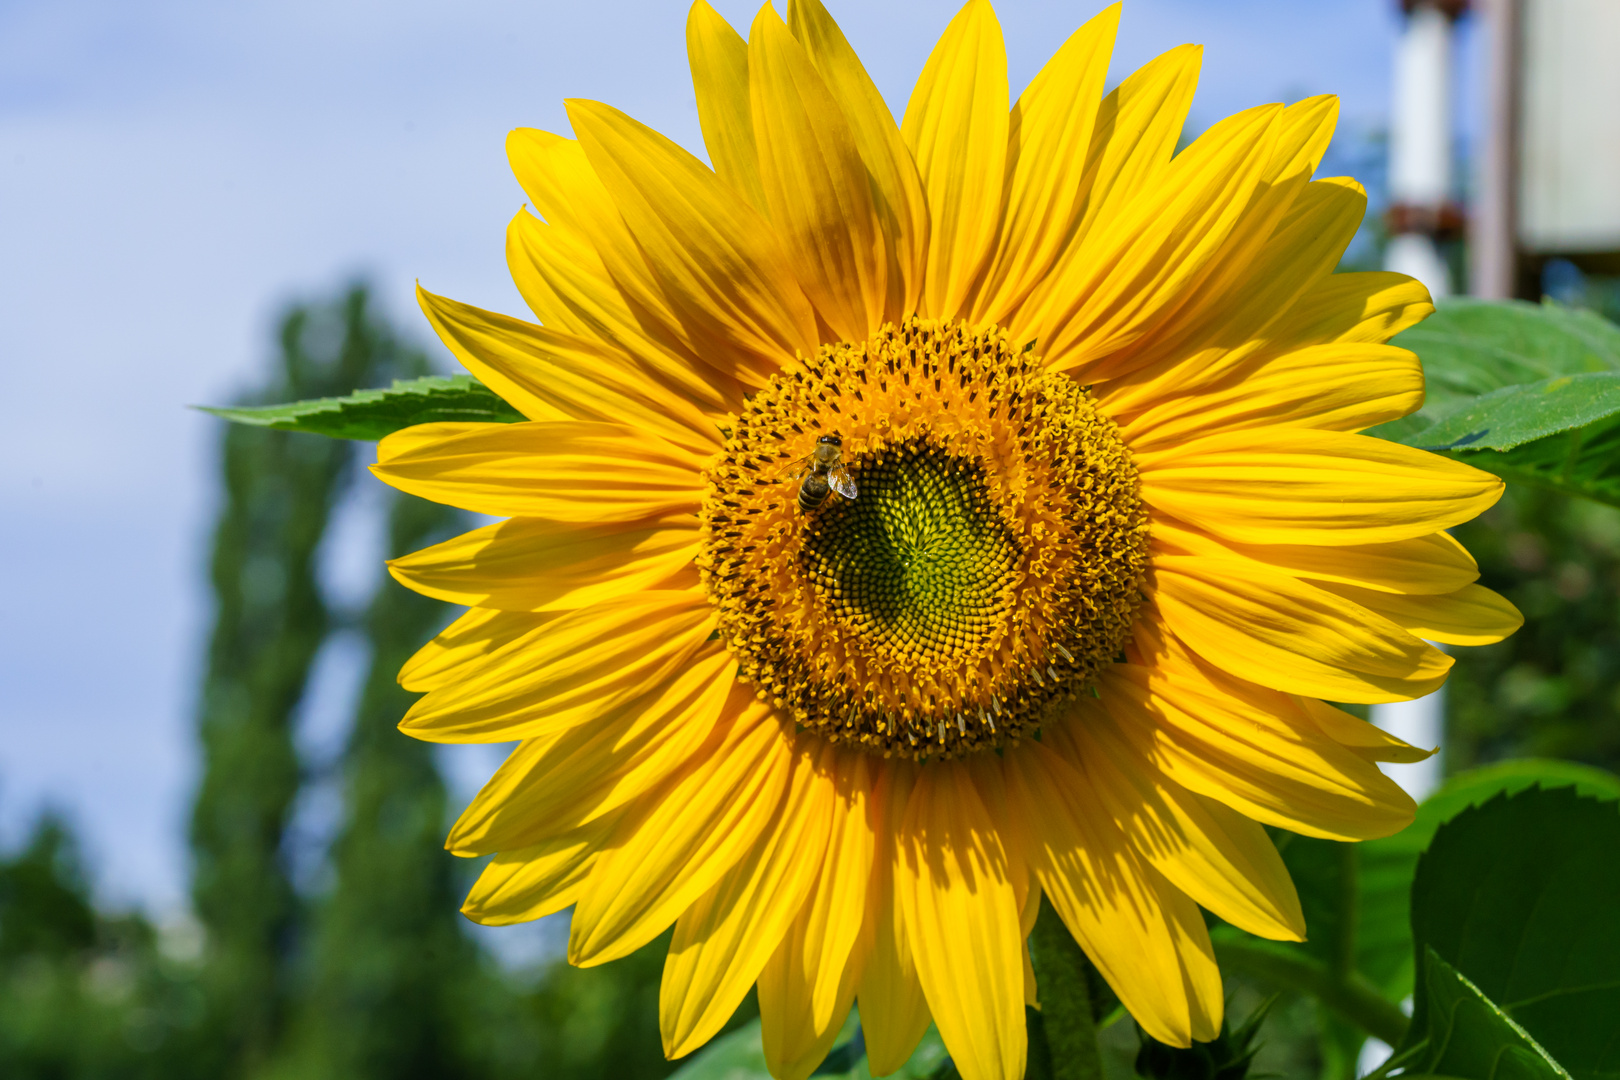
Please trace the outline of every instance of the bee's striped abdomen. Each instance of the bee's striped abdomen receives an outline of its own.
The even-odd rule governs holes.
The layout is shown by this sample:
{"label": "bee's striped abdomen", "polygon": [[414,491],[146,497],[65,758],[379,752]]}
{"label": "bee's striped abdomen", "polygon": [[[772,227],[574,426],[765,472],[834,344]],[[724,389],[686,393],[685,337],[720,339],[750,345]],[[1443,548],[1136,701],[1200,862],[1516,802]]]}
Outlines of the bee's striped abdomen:
{"label": "bee's striped abdomen", "polygon": [[827,479],[821,474],[813,472],[805,477],[800,485],[797,497],[798,506],[801,513],[809,514],[819,508],[826,500],[831,490]]}

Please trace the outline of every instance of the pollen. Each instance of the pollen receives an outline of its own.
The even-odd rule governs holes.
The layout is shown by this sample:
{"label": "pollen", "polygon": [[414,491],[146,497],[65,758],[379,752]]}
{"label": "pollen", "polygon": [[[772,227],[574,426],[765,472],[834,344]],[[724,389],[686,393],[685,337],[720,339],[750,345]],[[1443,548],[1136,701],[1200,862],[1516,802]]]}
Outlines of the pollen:
{"label": "pollen", "polygon": [[[866,342],[828,345],[775,377],[729,420],[726,448],[707,471],[700,569],[723,635],[757,694],[824,736],[886,756],[954,758],[1032,736],[1059,702],[1089,691],[1098,671],[1120,654],[1139,606],[1147,559],[1147,520],[1133,463],[1114,425],[1072,378],[1044,371],[1038,352],[1013,345],[1003,331],[914,318],[882,329]],[[852,501],[834,493],[809,514],[796,505],[802,463],[826,433],[841,437],[842,460],[859,492]]]}

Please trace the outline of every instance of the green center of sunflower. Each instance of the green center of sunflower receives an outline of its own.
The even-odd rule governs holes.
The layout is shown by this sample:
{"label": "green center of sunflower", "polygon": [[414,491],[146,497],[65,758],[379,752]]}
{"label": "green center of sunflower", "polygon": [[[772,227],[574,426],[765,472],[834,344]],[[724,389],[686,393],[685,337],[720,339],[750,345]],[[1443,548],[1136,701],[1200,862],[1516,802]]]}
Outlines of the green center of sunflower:
{"label": "green center of sunflower", "polygon": [[911,319],[857,344],[834,344],[771,380],[731,422],[725,452],[706,474],[705,543],[698,565],[743,679],[806,727],[887,756],[957,756],[1025,738],[1064,699],[1088,691],[1099,669],[1119,655],[1140,604],[1148,529],[1134,466],[1114,424],[1098,413],[1088,393],[1066,376],[1046,372],[1034,352],[1014,349],[1001,331]]}
{"label": "green center of sunflower", "polygon": [[850,470],[861,492],[855,500],[826,509],[803,543],[803,567],[833,619],[871,640],[905,655],[946,657],[964,654],[988,643],[1009,607],[1020,555],[1019,544],[992,497],[982,461],[957,455],[923,436],[864,457]]}

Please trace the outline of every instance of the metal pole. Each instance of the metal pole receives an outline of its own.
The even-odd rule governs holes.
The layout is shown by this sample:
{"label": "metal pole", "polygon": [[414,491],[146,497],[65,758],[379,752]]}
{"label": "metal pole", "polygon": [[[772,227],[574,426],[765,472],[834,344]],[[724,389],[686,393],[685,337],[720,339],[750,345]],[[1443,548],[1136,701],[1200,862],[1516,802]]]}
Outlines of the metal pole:
{"label": "metal pole", "polygon": [[1516,182],[1520,0],[1478,0],[1478,15],[1486,53],[1485,128],[1476,160],[1476,193],[1469,212],[1469,282],[1471,295],[1489,299],[1509,299],[1517,292]]}

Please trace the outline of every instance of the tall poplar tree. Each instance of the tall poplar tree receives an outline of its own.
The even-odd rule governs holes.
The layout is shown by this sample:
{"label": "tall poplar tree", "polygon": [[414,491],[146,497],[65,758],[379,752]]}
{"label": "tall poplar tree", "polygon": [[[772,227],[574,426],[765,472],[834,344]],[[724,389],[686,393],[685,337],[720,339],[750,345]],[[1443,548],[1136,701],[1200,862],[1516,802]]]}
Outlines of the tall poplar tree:
{"label": "tall poplar tree", "polygon": [[[215,530],[211,570],[216,606],[198,717],[204,769],[192,816],[193,901],[207,934],[207,1003],[221,1059],[214,1064],[214,1076],[251,1076],[274,1055],[285,1026],[290,975],[300,917],[298,898],[289,876],[284,841],[289,815],[301,781],[292,727],[315,658],[332,622],[317,582],[317,553],[355,455],[350,442],[233,425],[221,425],[224,501]],[[281,322],[278,370],[250,400],[274,402],[345,393],[378,377],[377,331],[369,319],[365,290],[354,287],[336,306],[292,309]]]}
{"label": "tall poplar tree", "polygon": [[[345,821],[330,854],[334,885],[316,909],[303,1018],[293,1059],[297,1076],[371,1080],[441,1080],[477,1074],[458,1035],[467,994],[481,970],[475,948],[459,924],[456,860],[445,852],[446,794],[429,745],[404,736],[396,727],[415,696],[399,687],[395,673],[444,621],[445,605],[405,589],[383,574],[362,623],[373,652],[343,761]],[[388,548],[390,556],[405,554],[447,537],[467,525],[457,510],[398,493],[390,497]]]}

